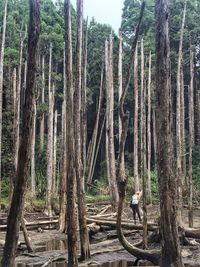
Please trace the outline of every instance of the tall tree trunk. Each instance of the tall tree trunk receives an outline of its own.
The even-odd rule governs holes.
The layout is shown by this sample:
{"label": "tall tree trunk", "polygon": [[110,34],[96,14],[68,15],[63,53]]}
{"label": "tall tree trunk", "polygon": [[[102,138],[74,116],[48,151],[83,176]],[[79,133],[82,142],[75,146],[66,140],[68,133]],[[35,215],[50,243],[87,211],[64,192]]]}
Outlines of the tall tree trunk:
{"label": "tall tree trunk", "polygon": [[18,79],[16,95],[15,112],[15,122],[14,120],[15,129],[14,148],[14,167],[16,172],[18,161],[18,157],[19,143],[20,133],[19,131],[20,127],[20,123],[21,99],[21,84],[22,64],[23,50],[24,38],[26,37],[22,37],[22,30],[20,33],[20,47],[19,60],[18,75]]}
{"label": "tall tree trunk", "polygon": [[147,211],[146,207],[147,203],[147,164],[146,155],[147,157],[146,150],[147,152],[146,145],[146,95],[146,85],[144,81],[145,81],[145,72],[144,67],[145,69],[144,62],[144,49],[143,38],[141,41],[141,135],[141,176],[142,180],[143,200],[143,245],[146,250],[147,246]]}
{"label": "tall tree trunk", "polygon": [[87,20],[84,26],[84,33],[83,42],[82,47],[83,45],[83,51],[82,55],[83,59],[83,64],[82,87],[81,101],[82,111],[81,116],[82,124],[81,122],[82,127],[81,131],[82,135],[81,137],[82,141],[82,152],[83,172],[85,178],[86,176],[86,169],[87,165],[86,158],[86,154],[87,134],[87,52],[88,32],[88,22]]}
{"label": "tall tree trunk", "polygon": [[[45,57],[43,54],[42,59],[42,88],[41,101],[44,106],[45,100]],[[42,116],[40,122],[40,153],[42,153],[44,145],[44,112],[42,112]]]}
{"label": "tall tree trunk", "polygon": [[200,146],[200,90],[196,88],[194,88],[195,92],[194,95],[195,93],[194,101],[195,99],[195,121],[194,126],[195,124],[195,144],[199,146]]}
{"label": "tall tree trunk", "polygon": [[96,145],[98,130],[99,126],[100,114],[102,104],[103,92],[104,71],[103,65],[102,63],[101,77],[99,93],[99,97],[97,110],[97,114],[96,119],[92,136],[90,149],[88,149],[88,158],[87,163],[88,161],[87,179],[87,183],[90,184],[91,184],[92,180],[92,171],[94,164],[94,157],[96,149]]}
{"label": "tall tree trunk", "polygon": [[27,76],[27,60],[25,60],[24,67],[24,78],[23,82],[22,95],[22,103],[21,108],[23,111],[23,106],[25,102],[25,92],[26,88]]}
{"label": "tall tree trunk", "polygon": [[143,38],[141,41],[141,84],[140,101],[140,175],[141,179],[143,176],[144,160],[144,146],[143,142],[144,132],[143,134],[144,129],[143,125],[144,119],[144,107],[145,103],[144,96],[144,57]]}
{"label": "tall tree trunk", "polygon": [[57,179],[56,181],[57,165],[57,120],[58,114],[57,110],[55,110],[54,117],[54,133],[53,137],[54,141],[53,148],[53,173],[52,190],[53,194],[57,193],[56,192],[56,185]]}
{"label": "tall tree trunk", "polygon": [[76,77],[75,81],[74,102],[74,122],[75,156],[75,165],[77,184],[78,210],[80,238],[81,252],[81,259],[84,260],[90,257],[89,238],[87,229],[86,216],[85,198],[84,185],[84,174],[82,157],[82,153],[83,153],[81,144],[82,140],[81,129],[84,129],[81,126],[82,121],[81,120],[81,91],[82,85],[81,87],[82,77],[82,44],[83,22],[83,0],[77,0],[77,32],[76,55]]}
{"label": "tall tree trunk", "polygon": [[65,56],[65,44],[64,46],[63,66],[63,78],[64,82],[63,89],[63,93],[62,112],[62,119],[61,123],[62,133],[62,140],[61,144],[62,150],[61,172],[60,177],[60,193],[59,202],[60,206],[59,221],[59,227],[60,231],[65,232],[66,230],[66,180],[67,174],[66,172],[67,168],[67,164],[66,145],[66,75]]}
{"label": "tall tree trunk", "polygon": [[183,207],[182,200],[182,178],[183,180],[182,173],[182,153],[181,124],[181,89],[182,91],[181,84],[181,75],[182,55],[183,38],[186,10],[186,1],[185,1],[183,14],[181,30],[180,37],[179,47],[178,62],[177,77],[177,81],[176,102],[176,179],[178,187],[178,221],[181,222],[182,218],[182,211]]}
{"label": "tall tree trunk", "polygon": [[71,14],[70,10],[71,6],[71,0],[65,0],[64,3],[65,28],[65,59],[66,81],[66,146],[67,164],[66,162],[67,169],[66,171],[67,177],[66,181],[67,185],[67,199],[66,216],[67,220],[68,252],[68,267],[74,267],[78,266],[77,251],[77,228],[75,208],[75,184],[76,178],[74,170],[75,151],[74,146],[74,123],[72,119],[73,117],[73,81],[72,58],[72,47],[71,24]]}
{"label": "tall tree trunk", "polygon": [[138,191],[139,189],[139,182],[138,163],[138,46],[137,44],[135,52],[134,69],[134,126],[133,130],[134,138],[133,136],[134,141],[133,154],[133,164],[134,170],[133,168],[134,184],[135,184],[134,187],[135,191]]}
{"label": "tall tree trunk", "polygon": [[168,13],[168,0],[156,0],[156,9],[155,7],[156,15],[156,126],[158,142],[157,143],[158,156],[157,161],[157,166],[159,186],[160,202],[160,228],[162,240],[162,253],[160,265],[162,267],[179,267],[183,266],[181,257],[176,218],[177,218],[176,195],[176,190],[177,186],[174,182],[174,177],[172,165],[173,157],[172,133],[171,128],[170,103],[170,77],[169,56],[170,50],[169,46],[168,23],[169,14]]}
{"label": "tall tree trunk", "polygon": [[1,156],[2,138],[2,114],[3,96],[3,70],[4,56],[5,40],[6,28],[7,12],[7,8],[8,0],[5,0],[4,16],[3,25],[2,40],[1,45],[0,62],[0,200],[1,198]]}
{"label": "tall tree trunk", "polygon": [[[13,75],[13,119],[14,117],[13,122],[13,144],[15,140],[16,126],[16,106],[17,100],[16,102],[17,96],[16,97],[17,91],[17,81],[16,68],[14,68]],[[14,186],[14,181],[13,179],[14,175],[11,177],[10,178],[10,186],[9,199],[11,200],[12,195]],[[16,154],[14,149],[13,154],[13,166],[15,166],[15,156]],[[16,169],[14,167],[14,171],[13,175],[15,173]],[[15,149],[15,146],[14,147]]]}
{"label": "tall tree trunk", "polygon": [[35,171],[35,146],[36,130],[36,119],[37,113],[36,100],[34,97],[33,103],[34,107],[33,114],[33,121],[32,130],[33,128],[31,147],[31,187],[32,197],[35,198],[36,196],[36,188]]}
{"label": "tall tree trunk", "polygon": [[109,177],[109,184],[110,192],[112,199],[112,203],[115,208],[118,201],[118,193],[116,180],[115,161],[114,137],[114,128],[113,130],[114,125],[113,121],[114,107],[114,98],[113,77],[113,45],[112,34],[110,34],[109,40],[109,44],[107,40],[106,42],[105,57],[105,61],[106,83],[106,98],[107,120],[107,125],[106,129],[107,141],[107,164],[108,162],[107,169],[109,173],[108,179]]}
{"label": "tall tree trunk", "polygon": [[188,187],[189,185],[188,204],[188,213],[189,227],[193,227],[193,202],[192,204],[193,198],[193,183],[192,178],[193,174],[192,161],[192,157],[194,141],[194,84],[194,55],[190,46],[190,83],[188,95],[188,99],[189,113],[188,111],[189,119],[189,154],[188,173],[188,178],[189,182]]}
{"label": "tall tree trunk", "polygon": [[47,185],[46,198],[46,202],[48,214],[48,216],[52,216],[52,207],[51,203],[52,195],[53,175],[53,125],[54,105],[54,92],[55,88],[54,87],[54,83],[53,86],[51,82],[52,62],[52,43],[50,43],[49,62],[49,75],[48,94],[48,132],[47,151]]}
{"label": "tall tree trunk", "polygon": [[183,181],[187,188],[188,182],[187,183],[186,167],[186,157],[185,140],[185,102],[184,85],[184,80],[183,67],[181,67],[181,138],[182,156],[182,171]]}
{"label": "tall tree trunk", "polygon": [[151,185],[151,53],[150,51],[149,58],[149,67],[148,80],[148,84],[147,101],[148,102],[147,105],[148,110],[147,113],[147,168],[148,184],[147,189],[148,187],[147,197],[147,201],[148,203],[152,203]]}
{"label": "tall tree trunk", "polygon": [[154,105],[152,113],[153,127],[153,142],[154,158],[154,169],[156,169],[157,161],[157,141],[156,126],[156,120],[155,111],[155,107]]}
{"label": "tall tree trunk", "polygon": [[8,267],[14,266],[14,261],[16,253],[17,246],[19,234],[19,230],[21,218],[23,207],[23,202],[27,179],[28,179],[29,175],[30,148],[31,144],[32,127],[33,101],[35,84],[36,76],[35,78],[36,70],[36,57],[37,45],[39,37],[40,23],[39,0],[29,0],[30,8],[30,15],[28,35],[28,57],[27,80],[27,85],[25,103],[23,107],[22,134],[20,142],[19,153],[19,158],[17,170],[15,180],[15,185],[12,198],[11,205],[8,217],[6,237],[2,261],[1,264]]}
{"label": "tall tree trunk", "polygon": [[[122,33],[120,30],[119,35],[119,51],[118,68],[118,105],[120,105],[120,101],[122,93],[123,85],[123,70],[122,66],[123,54],[123,40]],[[119,114],[118,113],[119,127],[119,145],[120,147],[120,142],[122,131],[122,122]],[[121,164],[125,164],[124,162]],[[119,111],[117,112],[119,113]]]}

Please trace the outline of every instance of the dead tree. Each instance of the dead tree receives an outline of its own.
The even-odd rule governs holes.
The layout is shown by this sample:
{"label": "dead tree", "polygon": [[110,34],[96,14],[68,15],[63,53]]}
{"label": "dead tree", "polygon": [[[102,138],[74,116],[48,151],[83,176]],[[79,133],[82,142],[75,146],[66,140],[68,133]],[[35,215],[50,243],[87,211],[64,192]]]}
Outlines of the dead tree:
{"label": "dead tree", "polygon": [[183,64],[182,59],[182,55],[183,37],[185,21],[186,11],[186,1],[185,1],[181,28],[179,46],[178,61],[177,76],[177,80],[176,101],[176,177],[178,188],[178,219],[180,223],[181,221],[181,216],[183,207],[182,200],[182,181],[183,177],[182,170],[182,148],[181,127],[181,89],[182,91],[181,84],[181,65]]}
{"label": "dead tree", "polygon": [[106,120],[106,160],[108,179],[110,192],[113,206],[115,207],[117,202],[118,202],[118,194],[116,181],[115,162],[115,158],[114,137],[114,125],[113,121],[114,107],[114,98],[113,77],[113,45],[112,34],[110,34],[109,39],[109,41],[106,40],[105,45],[105,64],[106,86],[106,115],[107,113]]}
{"label": "dead tree", "polygon": [[137,44],[135,52],[134,67],[134,125],[133,132],[134,136],[133,137],[134,141],[133,154],[133,165],[134,187],[135,191],[138,191],[140,186],[139,180],[138,165],[138,46]]}
{"label": "dead tree", "polygon": [[52,188],[52,193],[55,194],[56,192],[56,187],[57,179],[56,181],[57,167],[57,125],[58,117],[58,113],[57,108],[54,113],[54,126],[53,143],[53,171]]}
{"label": "dead tree", "polygon": [[[45,100],[45,57],[43,54],[42,59],[42,89],[41,98],[41,102],[44,106]],[[42,153],[44,145],[44,112],[42,112],[42,114],[40,122],[40,153]]]}
{"label": "dead tree", "polygon": [[2,40],[1,45],[0,62],[0,200],[1,198],[1,160],[1,155],[2,137],[2,113],[3,95],[3,66],[4,58],[5,40],[6,29],[7,15],[7,10],[8,0],[6,0],[5,3],[4,14],[3,25]]}
{"label": "dead tree", "polygon": [[35,198],[36,196],[36,188],[35,171],[35,149],[36,127],[36,119],[37,113],[36,100],[34,96],[33,105],[34,106],[33,113],[33,123],[32,127],[33,127],[31,146],[31,189],[32,197]]}
{"label": "dead tree", "polygon": [[75,208],[75,188],[76,176],[74,170],[75,153],[74,144],[74,123],[72,119],[73,117],[73,94],[74,90],[73,85],[72,55],[72,45],[71,22],[71,10],[70,12],[71,4],[71,0],[64,0],[64,9],[65,31],[65,60],[66,82],[66,182],[67,186],[66,187],[67,196],[66,217],[67,225],[68,247],[68,267],[74,267],[78,266],[77,251],[77,228]]}
{"label": "dead tree", "polygon": [[168,22],[169,15],[168,12],[168,0],[156,0],[156,6],[155,10],[156,14],[156,120],[157,142],[157,168],[159,185],[160,203],[160,229],[162,241],[162,253],[160,263],[161,267],[167,266],[179,267],[183,266],[181,257],[176,219],[177,214],[176,199],[177,185],[174,181],[173,166],[172,168],[173,158],[173,152],[172,137],[170,109],[170,74],[169,57],[170,49],[169,45]]}
{"label": "dead tree", "polygon": [[87,152],[86,154],[87,135],[87,59],[88,55],[87,51],[88,35],[88,21],[87,19],[84,25],[83,36],[83,42],[82,44],[83,48],[82,59],[83,63],[82,70],[82,84],[81,103],[82,108],[81,115],[81,123],[82,127],[81,131],[82,135],[81,137],[82,141],[82,155],[83,169],[83,173],[86,178],[86,170],[87,164],[86,160]]}
{"label": "dead tree", "polygon": [[99,93],[99,97],[97,111],[96,119],[92,136],[90,150],[88,148],[88,155],[87,166],[88,164],[87,171],[87,183],[90,184],[91,184],[92,180],[92,171],[94,164],[94,159],[96,148],[97,137],[99,125],[100,115],[101,108],[102,104],[103,92],[104,71],[103,63],[102,65],[101,76]]}
{"label": "dead tree", "polygon": [[194,55],[192,51],[192,49],[190,46],[190,83],[188,95],[188,99],[189,113],[188,111],[189,119],[189,155],[188,174],[188,213],[189,227],[193,227],[193,187],[192,174],[193,170],[192,165],[192,156],[194,141]]}
{"label": "dead tree", "polygon": [[26,187],[26,183],[29,176],[29,171],[30,149],[31,143],[33,107],[33,101],[35,85],[36,63],[37,45],[39,37],[40,27],[40,21],[39,0],[29,0],[30,10],[30,14],[28,34],[28,57],[27,78],[27,82],[25,102],[23,108],[22,127],[21,131],[22,135],[20,140],[19,155],[17,170],[15,177],[15,184],[12,198],[11,205],[8,217],[6,237],[2,261],[2,266],[14,266],[14,263],[19,235],[19,230],[23,207],[23,203],[24,195]]}
{"label": "dead tree", "polygon": [[147,185],[148,190],[147,197],[147,201],[148,203],[152,203],[151,185],[151,53],[150,51],[149,58],[149,65],[148,82],[147,99],[147,110],[148,108],[147,117],[147,172],[148,180],[147,178],[148,183],[148,187]]}
{"label": "dead tree", "polygon": [[[120,101],[122,93],[123,85],[123,69],[122,65],[123,55],[123,40],[122,33],[120,30],[119,35],[119,51],[118,68],[118,106],[120,103]],[[120,116],[120,114],[118,114],[119,126],[118,124],[119,130],[119,144],[120,146],[120,141],[122,130],[122,124]]]}
{"label": "dead tree", "polygon": [[81,117],[81,112],[82,108],[81,101],[81,94],[82,84],[81,86],[82,78],[82,44],[83,22],[83,0],[77,0],[77,31],[76,54],[76,75],[75,79],[74,102],[74,130],[75,152],[75,166],[77,186],[78,215],[79,221],[80,240],[81,252],[81,259],[84,260],[90,258],[89,238],[87,229],[86,216],[85,196],[84,185],[84,173],[82,157],[83,154],[81,142],[82,142],[82,138],[81,129],[84,127],[81,127],[82,122]]}
{"label": "dead tree", "polygon": [[48,96],[48,124],[47,122],[48,132],[47,151],[47,173],[46,177],[47,181],[46,200],[46,204],[48,215],[48,216],[52,216],[52,207],[51,203],[52,195],[53,172],[53,124],[54,104],[54,84],[52,85],[51,77],[52,69],[52,43],[50,43],[49,58],[49,67]]}
{"label": "dead tree", "polygon": [[60,207],[59,220],[59,230],[63,232],[67,231],[66,230],[66,178],[67,174],[66,172],[67,164],[66,145],[66,75],[65,56],[65,46],[64,44],[63,63],[63,78],[64,82],[63,89],[63,93],[62,112],[62,118],[61,125],[62,130],[61,131],[62,139],[61,143],[62,151],[61,172],[60,177],[60,186],[59,203]]}

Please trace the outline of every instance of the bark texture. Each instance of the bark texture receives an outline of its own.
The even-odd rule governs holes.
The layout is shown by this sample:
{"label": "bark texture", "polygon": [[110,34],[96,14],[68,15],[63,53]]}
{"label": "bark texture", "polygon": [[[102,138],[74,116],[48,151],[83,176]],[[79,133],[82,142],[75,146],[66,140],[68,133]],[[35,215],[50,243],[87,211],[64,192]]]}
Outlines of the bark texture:
{"label": "bark texture", "polygon": [[168,0],[157,0],[155,9],[156,13],[156,112],[157,148],[158,157],[157,158],[157,167],[159,183],[160,205],[160,216],[161,220],[160,224],[160,228],[162,239],[162,254],[160,262],[160,267],[179,267],[183,266],[180,251],[176,219],[177,214],[176,199],[176,185],[174,182],[174,175],[172,169],[172,157],[173,153],[171,125],[170,106],[170,84],[169,59],[169,53],[170,51],[169,46],[168,23]]}
{"label": "bark texture", "polygon": [[75,209],[75,188],[76,176],[74,170],[74,156],[75,158],[74,149],[74,124],[72,119],[73,117],[73,90],[74,92],[73,83],[72,58],[72,46],[71,23],[71,14],[70,10],[71,6],[71,0],[64,0],[65,36],[65,59],[66,81],[66,146],[67,164],[66,174],[67,192],[67,202],[66,211],[67,225],[68,247],[68,267],[74,267],[78,266],[77,249],[77,227]]}
{"label": "bark texture", "polygon": [[77,187],[78,214],[79,222],[80,239],[81,251],[81,259],[84,260],[90,258],[89,239],[87,228],[86,217],[85,197],[84,184],[84,177],[83,158],[82,156],[83,154],[81,142],[82,142],[82,136],[81,129],[83,129],[82,125],[83,121],[81,120],[81,116],[82,112],[81,111],[82,107],[81,103],[82,75],[82,48],[83,18],[83,0],[77,0],[77,32],[76,55],[76,77],[75,81],[74,102],[74,129],[75,151],[75,164]]}
{"label": "bark texture", "polygon": [[19,230],[21,218],[23,207],[23,202],[26,185],[27,180],[29,176],[29,170],[30,152],[32,129],[33,103],[35,83],[36,65],[36,57],[37,45],[39,37],[40,27],[40,21],[39,0],[29,0],[30,10],[30,14],[28,34],[28,56],[27,79],[27,85],[26,92],[25,103],[23,107],[22,134],[20,142],[19,153],[19,163],[17,169],[15,180],[15,185],[12,198],[11,205],[9,213],[8,218],[6,237],[2,261],[2,266],[10,267],[14,266],[14,261],[16,253],[17,245],[19,234]]}

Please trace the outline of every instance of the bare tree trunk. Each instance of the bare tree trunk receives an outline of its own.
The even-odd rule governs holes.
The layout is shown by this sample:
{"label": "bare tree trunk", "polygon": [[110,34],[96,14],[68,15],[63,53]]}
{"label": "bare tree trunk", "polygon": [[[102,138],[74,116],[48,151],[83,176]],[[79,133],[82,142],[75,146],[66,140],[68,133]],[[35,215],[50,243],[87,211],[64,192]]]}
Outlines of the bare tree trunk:
{"label": "bare tree trunk", "polygon": [[99,150],[99,149],[101,142],[103,131],[105,123],[106,116],[105,115],[102,123],[102,125],[101,130],[99,135],[99,139],[97,145],[96,153],[95,155],[93,167],[91,175],[91,179],[93,178],[94,174],[95,167],[96,163]]}
{"label": "bare tree trunk", "polygon": [[195,103],[195,124],[194,122],[195,128],[195,144],[199,146],[200,146],[200,90],[196,88],[195,93],[195,99],[194,97]]}
{"label": "bare tree trunk", "polygon": [[22,102],[21,109],[23,109],[23,106],[25,102],[25,92],[26,88],[27,76],[27,59],[24,64],[24,78],[22,90],[23,90],[22,93]]}
{"label": "bare tree trunk", "polygon": [[36,196],[36,188],[35,171],[35,146],[36,130],[36,116],[37,114],[36,101],[34,97],[33,103],[34,107],[33,116],[33,126],[32,124],[33,130],[32,136],[31,149],[31,189],[32,197],[35,198]]}
{"label": "bare tree trunk", "polygon": [[134,69],[134,126],[133,130],[134,138],[133,157],[133,167],[134,167],[133,171],[134,181],[134,185],[135,191],[138,191],[139,189],[139,182],[138,163],[138,46],[137,44],[135,52]]}
{"label": "bare tree trunk", "polygon": [[178,61],[177,78],[177,82],[176,103],[176,177],[178,188],[178,221],[181,222],[182,218],[182,211],[183,207],[182,200],[182,178],[183,180],[182,173],[182,153],[181,124],[181,75],[182,55],[183,38],[186,10],[186,1],[185,1],[183,14],[181,30],[180,37],[179,48]]}
{"label": "bare tree trunk", "polygon": [[109,40],[109,44],[107,40],[106,42],[105,55],[105,61],[106,83],[106,95],[107,123],[106,131],[107,137],[107,141],[108,147],[106,148],[107,150],[107,163],[108,163],[107,167],[109,174],[108,178],[110,178],[109,183],[110,192],[112,199],[112,203],[114,207],[115,207],[118,201],[118,194],[116,181],[115,162],[114,138],[114,134],[113,129],[114,125],[113,121],[114,105],[114,101],[113,80],[113,44],[112,35],[110,35]]}
{"label": "bare tree trunk", "polygon": [[67,161],[66,165],[67,169],[66,171],[67,179],[66,177],[67,189],[67,199],[66,216],[67,220],[68,252],[68,267],[74,267],[78,266],[77,251],[77,228],[75,208],[75,184],[76,178],[74,170],[75,153],[74,144],[74,123],[72,119],[73,117],[73,90],[74,92],[73,83],[72,56],[72,46],[71,23],[71,14],[70,10],[71,6],[71,0],[64,0],[65,37],[65,59],[66,81],[66,149]]}
{"label": "bare tree trunk", "polygon": [[144,132],[143,134],[144,129],[143,125],[144,119],[144,107],[145,103],[144,96],[144,59],[143,42],[143,38],[141,41],[141,84],[140,101],[140,175],[141,179],[143,177],[144,163],[144,146],[143,142]]}
{"label": "bare tree trunk", "polygon": [[[17,101],[16,102],[17,95],[16,97],[17,91],[17,83],[16,72],[16,68],[14,68],[13,75],[13,119],[14,117],[13,122],[13,143],[15,139],[16,127],[16,103]],[[11,201],[14,185],[14,183],[13,178],[14,174],[11,178],[10,176],[10,187],[9,198]],[[13,166],[15,166],[15,151],[13,151]],[[14,169],[14,173],[16,171],[15,167]]]}
{"label": "bare tree trunk", "polygon": [[169,46],[168,23],[169,14],[168,13],[168,0],[156,0],[156,78],[156,126],[158,142],[157,143],[158,156],[157,161],[158,179],[159,183],[160,203],[160,228],[162,240],[162,254],[160,264],[161,267],[183,267],[180,250],[176,218],[177,220],[176,193],[177,186],[174,182],[174,177],[172,165],[173,159],[172,154],[173,156],[172,134],[171,127],[170,104],[170,73],[169,56],[170,50]]}
{"label": "bare tree trunk", "polygon": [[86,154],[87,134],[87,52],[88,32],[88,21],[86,21],[84,29],[84,33],[83,42],[82,47],[83,45],[83,64],[82,91],[81,97],[82,109],[81,117],[82,123],[82,127],[81,131],[82,135],[82,152],[83,172],[85,178],[86,176],[86,169],[87,165],[86,158]]}
{"label": "bare tree trunk", "polygon": [[96,147],[97,136],[98,132],[99,124],[100,114],[102,103],[103,89],[104,71],[103,65],[102,64],[101,77],[99,93],[99,99],[98,103],[97,114],[95,123],[93,133],[91,142],[91,146],[89,150],[88,148],[88,159],[87,161],[89,165],[88,166],[88,170],[87,175],[88,175],[87,179],[87,183],[90,184],[91,184],[92,180],[92,171],[94,164],[94,158]]}
{"label": "bare tree trunk", "polygon": [[52,190],[53,194],[57,193],[56,192],[56,182],[57,166],[57,120],[58,114],[57,110],[55,110],[54,117],[54,135],[53,140],[54,138],[53,151],[53,173]]}
{"label": "bare tree trunk", "polygon": [[148,187],[147,197],[147,201],[148,203],[152,203],[151,183],[151,53],[150,51],[149,58],[149,66],[148,83],[148,90],[147,95],[148,93],[147,99],[148,103],[147,105],[148,109],[147,120],[147,168],[148,184],[147,189]]}
{"label": "bare tree trunk", "polygon": [[[120,101],[122,93],[123,85],[123,70],[122,66],[123,54],[123,41],[122,32],[119,32],[119,52],[118,69],[118,105],[120,105]],[[122,124],[120,116],[120,114],[118,114],[119,126],[119,145],[120,147],[120,142],[122,131]],[[124,168],[125,168],[125,164],[124,162],[121,164],[124,164]]]}
{"label": "bare tree trunk", "polygon": [[194,84],[194,55],[190,46],[190,83],[188,95],[189,100],[188,98],[189,113],[188,111],[189,119],[189,158],[188,171],[189,185],[188,183],[189,188],[188,200],[188,213],[189,227],[193,227],[193,184],[192,177],[193,173],[192,162],[192,157],[194,141]]}
{"label": "bare tree trunk", "polygon": [[67,168],[67,164],[66,145],[66,75],[65,56],[65,45],[64,43],[64,47],[63,66],[63,76],[64,80],[63,93],[62,112],[62,138],[61,146],[62,148],[62,155],[60,181],[60,195],[59,202],[60,206],[59,223],[59,230],[63,232],[66,232],[66,180],[67,174],[66,172]]}
{"label": "bare tree trunk", "polygon": [[[45,57],[43,54],[42,59],[42,92],[41,97],[42,95],[41,100],[42,104],[44,105],[45,101]],[[40,122],[40,153],[42,153],[44,145],[44,112],[42,112],[42,116]]]}
{"label": "bare tree trunk", "polygon": [[153,119],[152,117],[153,121],[153,136],[154,152],[154,167],[156,170],[157,158],[157,140],[156,127],[156,123],[155,112],[155,108],[153,108],[153,115],[152,113]]}
{"label": "bare tree trunk", "polygon": [[53,87],[51,82],[52,62],[52,43],[50,43],[49,62],[49,75],[48,94],[48,132],[47,151],[47,184],[46,197],[46,201],[48,216],[52,216],[52,210],[51,203],[52,193],[53,173],[53,124],[54,104],[54,85],[53,83]]}
{"label": "bare tree trunk", "polygon": [[19,158],[17,170],[15,180],[15,185],[12,198],[11,205],[8,217],[6,237],[2,261],[1,264],[8,267],[14,266],[14,262],[16,253],[19,234],[19,230],[23,207],[24,193],[25,193],[26,183],[29,176],[29,168],[30,152],[32,129],[33,98],[34,95],[36,66],[36,57],[37,45],[39,37],[40,25],[40,21],[39,0],[29,0],[30,8],[30,14],[28,36],[28,57],[27,80],[27,85],[25,103],[23,107],[22,134],[20,142],[19,153]]}
{"label": "bare tree trunk", "polygon": [[5,0],[4,17],[3,24],[3,28],[1,45],[0,62],[0,200],[1,198],[1,163],[1,155],[2,137],[2,114],[3,96],[3,70],[4,56],[5,40],[6,28],[7,12],[7,8],[8,0]]}
{"label": "bare tree trunk", "polygon": [[84,174],[82,156],[82,148],[81,144],[82,140],[81,129],[84,129],[81,126],[81,97],[82,67],[82,44],[83,22],[83,0],[77,0],[77,32],[76,55],[76,77],[75,81],[74,102],[74,125],[75,155],[75,165],[77,184],[78,210],[80,238],[81,252],[81,259],[84,260],[90,258],[89,238],[87,229],[86,216],[85,198],[84,185]]}
{"label": "bare tree trunk", "polygon": [[185,109],[184,86],[184,80],[183,67],[181,67],[181,138],[182,156],[182,171],[183,181],[185,184],[187,188],[188,185],[186,171],[186,156],[185,139]]}
{"label": "bare tree trunk", "polygon": [[24,238],[28,252],[30,253],[34,251],[32,243],[29,235],[27,229],[24,218],[23,219],[23,215],[22,213],[21,223],[21,227],[23,232]]}

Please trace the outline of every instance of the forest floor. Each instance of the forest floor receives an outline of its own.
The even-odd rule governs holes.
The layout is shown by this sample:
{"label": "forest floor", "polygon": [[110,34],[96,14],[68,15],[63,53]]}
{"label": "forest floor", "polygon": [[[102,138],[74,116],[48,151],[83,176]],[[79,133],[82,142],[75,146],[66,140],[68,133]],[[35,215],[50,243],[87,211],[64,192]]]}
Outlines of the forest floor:
{"label": "forest floor", "polygon": [[[45,215],[41,212],[35,212],[33,213],[26,213],[25,218],[28,223],[39,223],[34,226],[35,229],[29,230],[29,234],[35,249],[35,253],[27,253],[24,241],[23,234],[20,232],[18,255],[16,259],[16,267],[36,267],[41,266],[64,267],[66,266],[67,252],[67,246],[66,235],[55,229],[56,218],[53,219],[52,225],[48,226],[44,225],[38,225],[42,222],[47,221]],[[118,267],[133,266],[136,259],[130,254],[124,250],[117,237],[115,227],[111,226],[105,226],[101,225],[99,230],[94,234],[90,236],[91,248],[91,258],[89,262],[80,263],[80,266],[101,267]],[[191,266],[196,267],[200,266],[200,245],[199,240],[195,240],[193,245],[187,246],[182,246],[182,252],[183,260],[187,267]],[[110,220],[107,218],[116,218],[116,214],[112,212],[108,205],[104,204],[100,205],[92,204],[88,205],[88,216],[91,220],[98,218],[95,216],[101,213],[102,220]],[[138,229],[124,229],[124,233],[131,244],[135,244],[142,239],[142,231]],[[159,208],[156,204],[152,206],[148,206],[148,223],[152,224],[155,223],[159,213]],[[123,221],[129,224],[133,224],[132,213],[129,207],[127,206],[124,211],[123,217]],[[200,209],[194,209],[194,228],[200,228]],[[188,227],[187,215],[187,211],[185,208],[183,215],[183,222],[185,227]],[[0,232],[0,241],[5,240],[5,232]],[[158,245],[152,243],[150,248],[156,248]],[[0,255],[1,255],[3,247],[0,242]],[[139,266],[147,266],[144,262]],[[142,226],[137,222],[136,226]],[[89,225],[95,226],[95,223]],[[0,218],[2,217],[0,213]]]}

